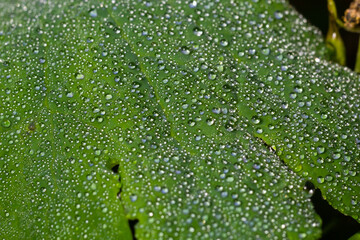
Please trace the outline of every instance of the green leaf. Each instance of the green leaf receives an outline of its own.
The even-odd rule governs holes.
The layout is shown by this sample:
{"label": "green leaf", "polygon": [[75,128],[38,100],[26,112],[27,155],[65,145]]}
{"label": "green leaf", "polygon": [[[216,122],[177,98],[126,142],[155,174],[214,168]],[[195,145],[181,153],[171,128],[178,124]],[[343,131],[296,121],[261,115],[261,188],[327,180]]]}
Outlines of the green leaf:
{"label": "green leaf", "polygon": [[349,240],[359,240],[360,238],[360,233],[357,233],[355,234],[348,239]]}
{"label": "green leaf", "polygon": [[[303,186],[307,180],[313,182],[334,207],[359,221],[359,117],[358,76],[348,70],[330,63],[325,58],[325,46],[319,33],[283,1],[275,0],[160,2],[93,1],[70,1],[2,3],[0,33],[0,223],[0,238],[132,239],[128,220],[139,220],[135,227],[135,236],[139,239],[315,239],[320,236],[320,221]],[[118,175],[110,171],[118,167]]]}

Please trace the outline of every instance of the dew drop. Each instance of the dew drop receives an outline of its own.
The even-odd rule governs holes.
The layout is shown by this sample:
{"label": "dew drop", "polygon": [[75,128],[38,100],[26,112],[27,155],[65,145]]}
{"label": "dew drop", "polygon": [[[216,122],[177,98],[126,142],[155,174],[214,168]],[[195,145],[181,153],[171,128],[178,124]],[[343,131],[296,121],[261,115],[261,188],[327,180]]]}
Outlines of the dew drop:
{"label": "dew drop", "polygon": [[111,94],[107,94],[105,97],[106,100],[111,100],[113,98]]}
{"label": "dew drop", "polygon": [[81,73],[77,73],[79,74],[75,74],[77,75],[75,76],[77,80],[81,80],[85,78],[84,74]]}
{"label": "dew drop", "polygon": [[101,150],[97,149],[97,151],[96,149],[94,153],[96,153],[94,154],[98,156],[101,155]]}
{"label": "dew drop", "polygon": [[317,182],[321,184],[322,182],[323,184],[325,180],[324,177],[318,177],[317,180]]}
{"label": "dew drop", "polygon": [[261,120],[260,119],[256,117],[252,117],[251,121],[255,124],[260,124]]}
{"label": "dew drop", "polygon": [[329,182],[333,180],[333,177],[331,175],[327,175],[325,178],[326,181]]}
{"label": "dew drop", "polygon": [[197,1],[190,1],[189,3],[189,7],[192,8],[198,7],[197,6]]}
{"label": "dew drop", "polygon": [[282,19],[283,17],[283,13],[282,13],[278,11],[277,10],[274,14],[275,18],[278,19]]}
{"label": "dew drop", "polygon": [[216,78],[216,74],[212,73],[211,71],[208,75],[209,80],[215,80]]}
{"label": "dew drop", "polygon": [[94,18],[98,16],[97,14],[97,10],[95,9],[93,9],[89,11],[89,15],[92,17],[94,17]]}
{"label": "dew drop", "polygon": [[223,39],[225,40],[221,40],[220,43],[220,45],[224,47],[228,46],[228,44],[229,44],[227,40]]}
{"label": "dew drop", "polygon": [[189,49],[185,47],[183,47],[182,49],[181,47],[181,52],[185,55],[189,55],[191,53]]}
{"label": "dew drop", "polygon": [[207,125],[211,126],[212,125],[214,124],[215,120],[213,119],[207,119],[206,121]]}
{"label": "dew drop", "polygon": [[2,121],[2,126],[7,128],[11,126],[11,121],[7,119],[6,119]]}
{"label": "dew drop", "polygon": [[270,49],[266,48],[262,49],[261,53],[262,51],[262,55],[263,54],[267,56],[270,54]]}
{"label": "dew drop", "polygon": [[227,177],[226,180],[228,182],[233,182],[234,181],[234,177]]}
{"label": "dew drop", "polygon": [[130,198],[131,201],[134,202],[137,200],[137,196],[135,195],[131,195]]}
{"label": "dew drop", "polygon": [[202,30],[198,28],[194,28],[193,32],[196,36],[200,37],[203,33],[203,31]]}
{"label": "dew drop", "polygon": [[323,146],[319,146],[318,148],[317,146],[317,150],[318,154],[321,154],[325,152],[325,148]]}

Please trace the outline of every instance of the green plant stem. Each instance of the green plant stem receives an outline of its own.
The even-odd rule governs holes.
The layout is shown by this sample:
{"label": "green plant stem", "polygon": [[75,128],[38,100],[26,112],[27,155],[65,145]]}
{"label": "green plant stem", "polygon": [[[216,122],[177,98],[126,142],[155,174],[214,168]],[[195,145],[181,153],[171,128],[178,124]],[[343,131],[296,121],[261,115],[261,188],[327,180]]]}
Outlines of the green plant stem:
{"label": "green plant stem", "polygon": [[342,39],[339,31],[339,27],[336,20],[337,19],[337,15],[336,6],[333,0],[328,0],[329,20],[329,25],[328,32],[326,38],[326,43],[328,47],[332,52],[332,57],[331,55],[332,60],[340,64],[341,65],[345,65],[346,63],[346,52],[344,43]]}
{"label": "green plant stem", "polygon": [[360,27],[355,27],[351,28],[345,25],[345,24],[342,20],[338,18],[337,13],[336,6],[334,0],[328,0],[328,8],[330,16],[332,16],[338,27],[342,28],[349,32],[356,33],[360,33]]}

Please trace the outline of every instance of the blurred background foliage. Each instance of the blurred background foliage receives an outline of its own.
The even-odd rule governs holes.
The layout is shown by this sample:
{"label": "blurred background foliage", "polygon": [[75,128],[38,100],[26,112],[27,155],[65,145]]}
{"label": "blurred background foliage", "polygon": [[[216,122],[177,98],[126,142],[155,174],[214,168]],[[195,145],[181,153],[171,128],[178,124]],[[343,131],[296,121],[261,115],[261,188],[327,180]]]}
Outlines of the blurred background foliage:
{"label": "blurred background foliage", "polygon": [[[321,216],[323,223],[322,227],[323,233],[322,240],[336,239],[337,240],[349,239],[351,236],[360,231],[360,224],[350,217],[344,215],[334,209],[323,199],[319,190],[315,190],[310,182],[306,189],[314,192],[312,199],[316,212]],[[314,25],[320,29],[324,37],[326,36],[329,24],[329,17],[327,7],[327,0],[288,0],[297,10]],[[340,33],[345,45],[346,51],[346,65],[352,69],[354,69],[359,39],[359,34],[355,33],[351,33],[340,28]],[[335,0],[338,16],[342,19],[345,11],[353,0]]]}
{"label": "blurred background foliage", "polygon": [[[305,17],[314,25],[318,27],[321,31],[324,36],[326,36],[328,29],[328,19],[327,0],[289,0],[290,3]],[[355,64],[358,45],[359,34],[355,33],[351,33],[340,28],[340,33],[345,45],[346,49],[346,65],[352,69],[354,69]],[[339,18],[343,19],[342,18],[346,9],[349,8],[350,4],[353,0],[335,0],[337,10]]]}

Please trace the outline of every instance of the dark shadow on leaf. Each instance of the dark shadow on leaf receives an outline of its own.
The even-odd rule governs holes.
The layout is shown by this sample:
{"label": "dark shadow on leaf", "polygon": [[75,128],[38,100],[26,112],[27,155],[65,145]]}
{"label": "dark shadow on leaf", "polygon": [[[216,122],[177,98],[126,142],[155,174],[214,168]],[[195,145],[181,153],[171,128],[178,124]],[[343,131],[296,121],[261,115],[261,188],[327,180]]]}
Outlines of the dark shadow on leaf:
{"label": "dark shadow on leaf", "polygon": [[[115,164],[117,165],[114,165],[111,169],[115,174],[119,174],[119,169],[119,164]],[[117,197],[121,200],[122,187],[120,187],[118,193],[117,192]],[[119,177],[118,181],[121,182],[121,176],[119,175]]]}
{"label": "dark shadow on leaf", "polygon": [[135,235],[135,225],[140,221],[137,219],[130,219],[128,220],[130,229],[132,234],[133,240],[137,240],[136,236]]}
{"label": "dark shadow on leaf", "polygon": [[321,217],[322,221],[322,236],[319,240],[329,240],[333,239],[340,240],[346,240],[354,234],[360,231],[360,225],[357,221],[352,218],[341,213],[332,207],[327,201],[322,198],[321,191],[318,189],[314,189],[314,185],[308,181],[305,186],[307,190],[314,191],[314,194],[312,195],[311,200],[314,206],[316,213]]}
{"label": "dark shadow on leaf", "polygon": [[118,169],[119,171],[119,164],[118,164],[114,166],[110,169],[116,174],[118,174],[119,173]]}

